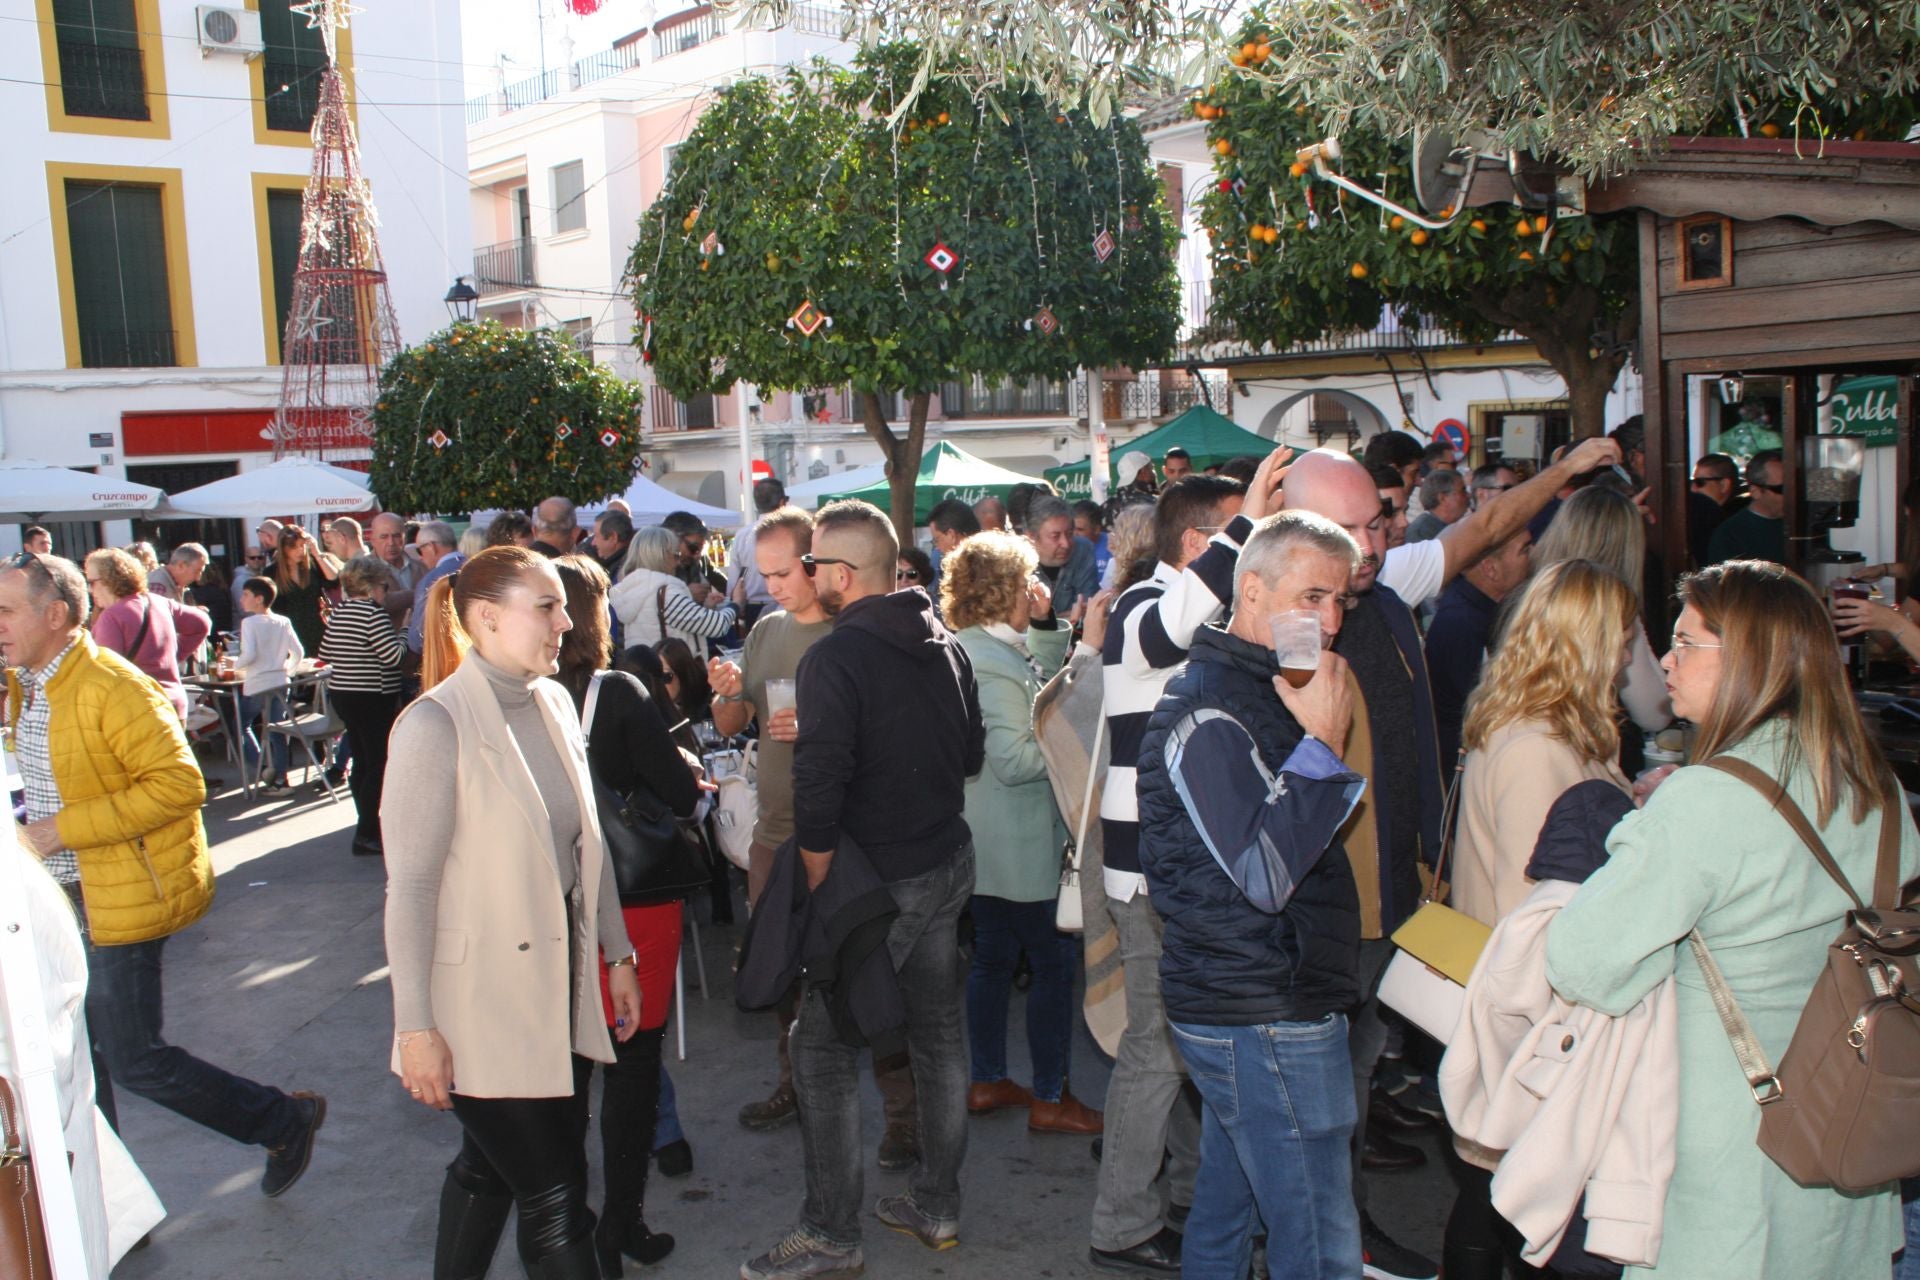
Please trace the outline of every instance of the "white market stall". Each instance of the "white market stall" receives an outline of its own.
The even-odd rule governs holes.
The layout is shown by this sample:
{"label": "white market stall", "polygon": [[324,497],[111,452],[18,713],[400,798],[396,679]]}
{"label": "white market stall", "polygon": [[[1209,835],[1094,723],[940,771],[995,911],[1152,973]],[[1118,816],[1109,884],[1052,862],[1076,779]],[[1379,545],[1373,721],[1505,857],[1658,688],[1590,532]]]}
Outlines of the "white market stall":
{"label": "white market stall", "polygon": [[885,462],[875,463],[835,473],[788,487],[787,492],[791,504],[811,510],[818,508],[824,496],[858,490],[883,482],[886,478]]}
{"label": "white market stall", "polygon": [[[713,507],[679,495],[642,474],[636,474],[630,486],[621,496],[629,508],[634,526],[640,528],[661,524],[669,513],[686,512],[699,518],[710,529],[737,529],[742,523],[742,514],[736,510]],[[607,508],[605,503],[597,503],[579,509],[578,520],[582,527],[590,527],[594,519]]]}

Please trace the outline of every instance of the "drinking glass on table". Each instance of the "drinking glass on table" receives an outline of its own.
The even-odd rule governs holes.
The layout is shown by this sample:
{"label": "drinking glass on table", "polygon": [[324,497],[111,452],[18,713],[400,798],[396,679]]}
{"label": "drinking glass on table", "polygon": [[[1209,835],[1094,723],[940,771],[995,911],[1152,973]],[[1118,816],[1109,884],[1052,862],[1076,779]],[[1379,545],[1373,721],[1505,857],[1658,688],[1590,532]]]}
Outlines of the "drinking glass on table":
{"label": "drinking glass on table", "polygon": [[1295,688],[1303,687],[1311,680],[1319,664],[1322,647],[1322,633],[1319,613],[1312,610],[1291,610],[1271,615],[1269,622],[1274,648],[1283,678]]}

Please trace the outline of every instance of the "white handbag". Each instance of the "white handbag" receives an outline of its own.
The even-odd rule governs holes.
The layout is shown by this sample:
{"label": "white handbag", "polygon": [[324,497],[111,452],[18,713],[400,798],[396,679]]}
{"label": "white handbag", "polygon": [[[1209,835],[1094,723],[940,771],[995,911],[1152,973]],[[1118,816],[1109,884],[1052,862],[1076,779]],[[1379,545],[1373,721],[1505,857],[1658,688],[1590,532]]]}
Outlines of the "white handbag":
{"label": "white handbag", "polygon": [[1092,798],[1098,771],[1097,763],[1104,738],[1106,719],[1103,713],[1096,726],[1096,732],[1088,756],[1087,775],[1075,835],[1063,852],[1063,865],[1056,909],[1056,929],[1061,932],[1078,933],[1085,929],[1080,882],[1081,851],[1091,817]]}
{"label": "white handbag", "polygon": [[1432,890],[1416,912],[1391,936],[1397,948],[1381,978],[1377,994],[1382,1004],[1400,1014],[1444,1046],[1450,1043],[1464,1013],[1466,984],[1491,932],[1489,927],[1443,904],[1448,890],[1444,871],[1454,844],[1454,821],[1464,767],[1464,750],[1456,763],[1455,778],[1444,809],[1442,850],[1435,866]]}
{"label": "white handbag", "polygon": [[712,828],[721,851],[728,862],[744,871],[749,868],[752,839],[758,816],[757,783],[757,741],[750,741],[742,751],[716,753],[708,758],[710,763],[724,761],[733,767],[723,770],[710,768],[710,779],[719,787],[713,797]]}

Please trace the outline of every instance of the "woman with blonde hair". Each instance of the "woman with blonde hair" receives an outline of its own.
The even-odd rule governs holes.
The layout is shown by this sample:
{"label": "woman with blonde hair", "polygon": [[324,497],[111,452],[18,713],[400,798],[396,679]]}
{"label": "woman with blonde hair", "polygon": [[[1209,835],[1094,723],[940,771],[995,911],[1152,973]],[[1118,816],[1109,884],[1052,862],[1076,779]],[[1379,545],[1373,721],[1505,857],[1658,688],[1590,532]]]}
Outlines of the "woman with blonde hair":
{"label": "woman with blonde hair", "polygon": [[[1102,1117],[1068,1092],[1076,945],[1054,927],[1064,831],[1034,727],[1033,706],[1040,690],[1067,660],[1073,630],[1052,617],[1049,591],[1033,577],[1038,558],[1031,542],[1010,533],[983,532],[968,538],[944,559],[941,589],[943,616],[972,662],[986,735],[986,768],[965,783],[965,815],[977,857],[971,912],[975,933],[966,1004],[972,1060],[968,1107],[974,1114],[1015,1107],[1027,1108],[1030,1131],[1083,1134],[1102,1132]],[[1021,951],[1026,951],[1033,973],[1025,1021],[1034,1081],[1031,1091],[1010,1079],[1006,1061],[1008,1003]]]}
{"label": "woman with blonde hair", "polygon": [[[1510,615],[1465,710],[1457,826],[1448,873],[1452,885],[1449,905],[1491,927],[1522,904],[1534,887],[1526,869],[1554,803],[1571,788],[1594,779],[1629,793],[1629,782],[1619,768],[1615,686],[1638,629],[1636,596],[1613,570],[1584,560],[1564,560],[1537,574]],[[1459,1192],[1445,1231],[1443,1272],[1467,1280],[1499,1277],[1518,1239],[1492,1208],[1489,1183],[1496,1158],[1462,1144]]]}
{"label": "woman with blonde hair", "polygon": [[1609,861],[1591,876],[1546,929],[1546,975],[1561,997],[1606,1012],[1630,1008],[1671,975],[1676,981],[1679,1071],[1677,1138],[1658,1264],[1633,1275],[1791,1280],[1815,1276],[1885,1275],[1901,1242],[1899,1199],[1893,1184],[1862,1194],[1798,1184],[1759,1149],[1757,1103],[1730,1045],[1687,937],[1697,930],[1771,1062],[1779,1062],[1851,902],[1760,789],[1707,764],[1721,757],[1747,762],[1783,786],[1862,900],[1872,896],[1883,815],[1900,826],[1900,885],[1920,871],[1920,843],[1891,770],[1863,722],[1842,670],[1831,619],[1811,587],[1776,563],[1731,560],[1684,579],[1678,595],[1683,606],[1663,668],[1676,713],[1699,726],[1689,766],[1672,773],[1608,838]]}
{"label": "woman with blonde hair", "polygon": [[1116,595],[1151,576],[1155,563],[1155,504],[1136,502],[1124,506],[1115,514],[1108,537],[1110,557],[1110,588]]}
{"label": "woman with blonde hair", "polygon": [[[1607,567],[1627,585],[1634,596],[1636,617],[1632,653],[1618,685],[1620,702],[1635,725],[1649,732],[1666,727],[1675,718],[1659,667],[1638,614],[1644,595],[1646,520],[1641,508],[1629,496],[1607,486],[1589,486],[1566,501],[1530,552],[1534,573],[1566,560],[1585,560]],[[1637,748],[1631,758],[1639,760]]]}
{"label": "woman with blonde hair", "polygon": [[[464,1136],[441,1193],[435,1275],[484,1276],[509,1212],[518,1209],[518,1251],[530,1280],[599,1280],[594,1216],[588,1209],[584,1139],[591,1064],[614,1062],[613,1039],[630,1040],[641,1026],[641,993],[610,862],[606,857],[578,718],[567,691],[553,680],[569,621],[563,584],[548,558],[519,547],[489,549],[431,587],[425,621],[429,652],[454,663],[401,715],[393,731],[384,795],[404,799],[381,817],[389,879],[385,923],[396,1031],[392,1067],[416,1102],[455,1114]],[[599,998],[603,973],[614,1013],[612,1037]]]}
{"label": "woman with blonde hair", "polygon": [[682,547],[682,537],[666,527],[652,526],[635,530],[618,579],[610,594],[611,606],[622,624],[624,644],[657,646],[665,639],[678,638],[696,652],[705,652],[704,640],[726,635],[733,627],[739,611],[734,602],[724,601],[711,607],[704,603],[712,591],[702,582],[699,597],[674,572]]}

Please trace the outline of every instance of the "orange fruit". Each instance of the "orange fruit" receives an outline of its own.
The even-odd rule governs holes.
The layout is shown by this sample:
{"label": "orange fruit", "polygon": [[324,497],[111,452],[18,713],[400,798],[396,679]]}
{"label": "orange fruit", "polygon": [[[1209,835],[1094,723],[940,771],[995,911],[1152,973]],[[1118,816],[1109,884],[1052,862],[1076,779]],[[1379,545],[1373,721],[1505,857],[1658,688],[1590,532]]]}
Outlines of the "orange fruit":
{"label": "orange fruit", "polygon": [[1856,131],[1852,136],[1852,141],[1861,142],[1868,140],[1868,131],[1863,128]]}
{"label": "orange fruit", "polygon": [[1296,226],[1296,230],[1300,231],[1304,231],[1308,229],[1308,223],[1305,219],[1297,221]]}
{"label": "orange fruit", "polygon": [[1256,46],[1255,57],[1258,62],[1263,63],[1269,60],[1272,52],[1271,47],[1267,42],[1262,42]]}
{"label": "orange fruit", "polygon": [[1570,264],[1573,260],[1574,256],[1571,251],[1563,251],[1558,260],[1563,264]]}
{"label": "orange fruit", "polygon": [[951,118],[948,112],[943,111],[938,114],[937,120],[939,124],[944,125],[949,124]]}
{"label": "orange fruit", "polygon": [[1281,233],[1279,227],[1268,227],[1266,234],[1266,239],[1267,243],[1272,244],[1277,243],[1281,237]]}
{"label": "orange fruit", "polygon": [[1289,173],[1295,177],[1301,177],[1306,175],[1307,171],[1307,167],[1304,163],[1297,161],[1289,165]]}
{"label": "orange fruit", "polygon": [[1350,266],[1350,275],[1357,280],[1365,279],[1368,274],[1368,269],[1364,263],[1356,262]]}
{"label": "orange fruit", "polygon": [[1230,62],[1237,67],[1245,67],[1247,64],[1247,59],[1245,55],[1237,51],[1230,56]]}
{"label": "orange fruit", "polygon": [[1483,233],[1487,230],[1487,225],[1483,220],[1476,218],[1471,221],[1469,225],[1472,230]]}
{"label": "orange fruit", "polygon": [[1448,205],[1441,210],[1439,216],[1442,218],[1449,218],[1454,214],[1454,209],[1452,205]]}
{"label": "orange fruit", "polygon": [[1251,60],[1257,57],[1259,48],[1258,44],[1252,41],[1248,41],[1241,47],[1240,52],[1243,58]]}
{"label": "orange fruit", "polygon": [[1521,260],[1530,262],[1534,260],[1534,255],[1529,251],[1522,249],[1518,255]]}
{"label": "orange fruit", "polygon": [[1389,222],[1390,229],[1397,231],[1402,229],[1405,225],[1405,218],[1397,214],[1392,216]]}
{"label": "orange fruit", "polygon": [[1410,235],[1410,242],[1417,247],[1426,245],[1430,238],[1429,233],[1423,229],[1417,229]]}
{"label": "orange fruit", "polygon": [[1533,228],[1529,220],[1523,216],[1516,224],[1514,230],[1515,234],[1522,237],[1532,234]]}
{"label": "orange fruit", "polygon": [[1760,125],[1759,132],[1765,137],[1771,139],[1780,137],[1782,131],[1780,126],[1776,123],[1770,121]]}
{"label": "orange fruit", "polygon": [[1233,150],[1233,145],[1230,140],[1223,138],[1215,143],[1214,149],[1218,155],[1225,156],[1230,155]]}

